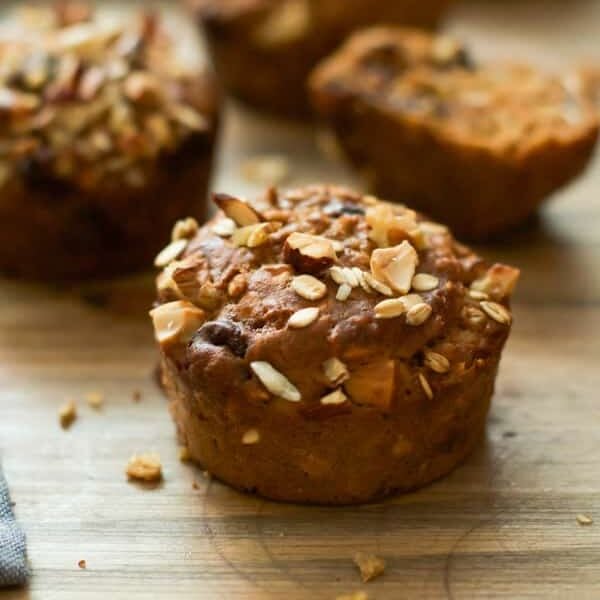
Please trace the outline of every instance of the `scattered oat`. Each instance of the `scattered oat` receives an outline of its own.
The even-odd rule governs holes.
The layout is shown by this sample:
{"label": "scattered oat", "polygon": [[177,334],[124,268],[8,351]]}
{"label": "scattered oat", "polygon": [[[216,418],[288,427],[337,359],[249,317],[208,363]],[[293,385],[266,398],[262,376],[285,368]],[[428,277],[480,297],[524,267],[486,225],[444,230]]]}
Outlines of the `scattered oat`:
{"label": "scattered oat", "polygon": [[375,315],[375,319],[388,319],[395,318],[405,313],[407,309],[405,305],[400,298],[390,298],[392,299],[387,299],[380,302],[374,307]]}
{"label": "scattered oat", "polygon": [[584,526],[593,524],[593,519],[589,516],[585,514],[578,514],[576,518],[577,521],[580,525]]}
{"label": "scattered oat", "polygon": [[65,429],[69,428],[73,423],[77,417],[77,412],[76,403],[72,400],[67,400],[59,409],[59,421],[62,428]]}
{"label": "scattered oat", "polygon": [[363,582],[368,582],[384,573],[386,564],[383,559],[373,554],[362,552],[357,552],[353,558],[354,563],[358,566]]}
{"label": "scattered oat", "polygon": [[315,307],[308,307],[297,311],[291,315],[288,321],[288,326],[295,329],[304,328],[310,325],[318,318],[319,314],[319,308]]}
{"label": "scattered oat", "polygon": [[187,239],[178,239],[168,244],[156,257],[154,261],[154,266],[158,268],[163,268],[173,261],[180,257],[180,256],[185,250],[189,242]]}
{"label": "scattered oat", "polygon": [[412,282],[412,288],[419,292],[424,292],[431,291],[439,286],[439,279],[432,275],[425,273],[419,273],[414,276]]}
{"label": "scattered oat", "polygon": [[263,185],[277,185],[282,183],[287,180],[290,174],[290,167],[289,162],[284,156],[278,155],[265,155],[250,158],[244,161],[241,166],[241,172],[243,176],[247,181]]}
{"label": "scattered oat", "polygon": [[86,569],[87,565],[86,560],[82,559],[78,561],[78,567],[81,569]]}
{"label": "scattered oat", "polygon": [[448,359],[441,354],[431,351],[425,351],[425,364],[428,368],[439,374],[447,373],[450,368],[450,363]]}
{"label": "scattered oat", "polygon": [[484,312],[491,318],[497,322],[504,325],[509,325],[512,319],[511,315],[507,309],[502,305],[495,302],[487,301],[481,301],[480,305]]}
{"label": "scattered oat", "polygon": [[332,279],[336,284],[341,285],[348,283],[346,279],[345,270],[341,267],[337,266],[333,266],[329,269],[329,273]]}
{"label": "scattered oat", "polygon": [[323,362],[323,371],[330,384],[335,385],[339,385],[348,379],[350,375],[346,366],[342,361],[335,357],[330,358]]}
{"label": "scattered oat", "polygon": [[415,305],[409,309],[406,316],[406,320],[408,324],[414,326],[418,326],[424,323],[429,317],[432,313],[432,309],[431,306],[425,303],[420,303]]}
{"label": "scattered oat", "polygon": [[293,278],[291,284],[293,290],[300,296],[308,300],[317,300],[323,298],[327,292],[327,286],[320,280],[310,275],[301,275]]}
{"label": "scattered oat", "polygon": [[336,295],[336,299],[339,301],[346,301],[350,295],[352,291],[352,286],[346,283],[345,283],[341,285],[340,285],[337,291]]}
{"label": "scattered oat", "polygon": [[347,401],[347,397],[345,393],[339,388],[324,396],[320,400],[321,405],[337,405],[342,404]]}
{"label": "scattered oat", "polygon": [[155,482],[162,479],[162,466],[160,461],[160,457],[156,454],[142,454],[140,455],[133,455],[129,461],[126,469],[126,473],[129,479],[150,482]]}
{"label": "scattered oat", "polygon": [[179,449],[179,460],[182,462],[189,462],[191,459],[191,454],[188,447],[186,446],[180,446]]}
{"label": "scattered oat", "polygon": [[262,361],[251,362],[250,367],[268,391],[274,395],[289,401],[296,402],[301,401],[301,395],[297,388],[282,374],[273,367],[270,363]]}
{"label": "scattered oat", "polygon": [[88,405],[93,408],[97,410],[103,406],[104,402],[104,395],[100,392],[94,391],[86,394],[85,398]]}
{"label": "scattered oat", "polygon": [[426,395],[430,400],[433,399],[433,392],[431,387],[428,381],[425,376],[421,373],[419,373],[418,376],[419,381],[421,386],[423,390]]}
{"label": "scattered oat", "polygon": [[236,229],[236,223],[230,217],[226,217],[217,221],[212,227],[212,232],[221,237],[228,237],[232,236]]}
{"label": "scattered oat", "polygon": [[260,432],[256,429],[250,429],[243,434],[242,439],[242,444],[247,445],[252,445],[258,443],[260,440]]}
{"label": "scattered oat", "polygon": [[487,300],[490,298],[489,297],[487,293],[476,290],[469,290],[468,293],[469,297],[475,300]]}

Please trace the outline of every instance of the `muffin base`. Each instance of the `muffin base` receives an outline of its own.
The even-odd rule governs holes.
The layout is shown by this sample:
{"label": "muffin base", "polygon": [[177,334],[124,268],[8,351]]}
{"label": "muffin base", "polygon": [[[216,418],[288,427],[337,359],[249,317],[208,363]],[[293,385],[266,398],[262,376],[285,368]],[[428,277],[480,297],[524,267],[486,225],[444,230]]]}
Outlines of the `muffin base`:
{"label": "muffin base", "polygon": [[[406,492],[423,486],[450,472],[469,455],[483,435],[498,363],[494,358],[472,365],[465,373],[462,382],[446,389],[429,402],[405,397],[396,401],[407,404],[385,414],[372,407],[352,405],[347,411],[318,420],[302,414],[302,409],[280,399],[270,406],[253,406],[242,398],[216,399],[188,388],[176,363],[163,357],[162,375],[180,440],[189,450],[191,457],[217,478],[240,490],[280,501],[327,505],[356,504],[377,500],[396,492]],[[243,445],[243,433],[253,427],[261,433],[259,443]]]}

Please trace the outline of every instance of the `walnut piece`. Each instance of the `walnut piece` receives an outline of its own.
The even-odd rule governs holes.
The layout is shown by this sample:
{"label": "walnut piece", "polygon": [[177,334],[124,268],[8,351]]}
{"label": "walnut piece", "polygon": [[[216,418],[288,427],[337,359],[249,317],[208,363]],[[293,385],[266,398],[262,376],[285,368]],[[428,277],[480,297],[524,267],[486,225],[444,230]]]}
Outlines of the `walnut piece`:
{"label": "walnut piece", "polygon": [[179,300],[160,305],[149,312],[153,322],[156,340],[162,345],[166,345],[174,342],[187,341],[204,322],[206,317],[205,312],[188,301],[184,300]]}
{"label": "walnut piece", "polygon": [[318,273],[331,266],[336,259],[336,254],[332,242],[324,237],[295,232],[288,236],[284,245],[284,257],[285,261],[293,266],[297,272],[304,273]]}
{"label": "walnut piece", "polygon": [[393,290],[400,294],[405,294],[410,290],[416,267],[418,263],[418,254],[412,245],[408,241],[403,241],[400,245],[382,249],[380,248],[374,250],[370,260],[371,272],[376,279],[388,286]]}

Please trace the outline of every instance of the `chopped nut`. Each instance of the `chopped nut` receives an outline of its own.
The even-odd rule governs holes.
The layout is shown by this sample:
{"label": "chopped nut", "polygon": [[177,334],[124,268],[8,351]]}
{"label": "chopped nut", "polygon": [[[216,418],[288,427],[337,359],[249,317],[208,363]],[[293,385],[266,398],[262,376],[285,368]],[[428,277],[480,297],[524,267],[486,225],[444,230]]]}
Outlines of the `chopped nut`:
{"label": "chopped nut", "polygon": [[173,261],[180,257],[185,250],[189,242],[187,239],[177,239],[166,246],[156,257],[154,261],[154,266],[158,268],[163,268]]}
{"label": "chopped nut", "polygon": [[516,287],[520,274],[520,270],[501,264],[494,264],[486,273],[483,277],[472,282],[470,287],[473,291],[485,293],[495,300],[501,300],[511,295]]}
{"label": "chopped nut", "polygon": [[408,324],[414,326],[418,326],[424,323],[428,319],[432,312],[431,306],[425,303],[419,303],[409,309],[406,316],[406,320]]}
{"label": "chopped nut", "polygon": [[348,379],[350,375],[346,366],[342,361],[335,357],[330,358],[323,362],[323,371],[330,384],[335,385],[339,385]]}
{"label": "chopped nut", "polygon": [[433,399],[433,392],[431,387],[428,381],[425,376],[421,373],[419,373],[418,376],[419,382],[425,394],[430,400]]}
{"label": "chopped nut", "polygon": [[480,305],[484,312],[491,318],[497,322],[504,325],[509,325],[512,319],[511,315],[507,309],[502,305],[495,302],[487,301],[481,301]]}
{"label": "chopped nut", "polygon": [[323,237],[295,232],[288,236],[284,245],[284,257],[285,261],[293,265],[296,270],[302,273],[317,273],[329,267],[336,259],[336,254],[331,241]]}
{"label": "chopped nut", "polygon": [[425,364],[428,368],[439,374],[447,373],[450,368],[450,363],[448,359],[444,356],[438,353],[431,351],[425,351]]}
{"label": "chopped nut", "polygon": [[324,396],[320,400],[321,405],[337,405],[342,404],[347,401],[348,398],[340,388],[339,388]]}
{"label": "chopped nut", "polygon": [[189,340],[205,320],[206,316],[204,311],[185,299],[166,303],[159,306],[150,311],[150,315],[153,321],[155,337],[159,344],[167,344],[175,342],[183,342]]}
{"label": "chopped nut", "polygon": [[256,429],[250,429],[243,434],[242,439],[242,444],[247,445],[257,444],[260,440],[260,432]]}
{"label": "chopped nut", "polygon": [[410,289],[415,269],[418,263],[418,256],[414,248],[410,243],[403,241],[400,245],[389,248],[381,249],[375,249],[371,256],[371,272],[374,277],[398,293],[402,294],[406,294]]}
{"label": "chopped nut", "polygon": [[156,101],[160,96],[161,92],[160,83],[156,76],[152,73],[145,71],[134,71],[127,76],[123,84],[123,90],[126,97],[133,102],[143,102],[143,103]]}
{"label": "chopped nut", "polygon": [[190,461],[192,457],[188,447],[186,446],[180,446],[179,449],[179,460],[182,462],[188,462]]}
{"label": "chopped nut", "polygon": [[353,558],[354,563],[358,566],[363,582],[367,582],[379,576],[384,572],[386,564],[383,559],[373,554],[362,552],[357,552]]}
{"label": "chopped nut", "polygon": [[393,296],[393,292],[388,286],[383,283],[379,281],[369,273],[365,272],[363,277],[367,285],[374,290],[383,295],[388,297]]}
{"label": "chopped nut", "polygon": [[293,278],[291,282],[291,287],[299,296],[312,301],[321,299],[327,294],[327,286],[321,281],[310,275],[301,275]]}
{"label": "chopped nut", "polygon": [[195,236],[199,228],[198,222],[192,217],[188,217],[188,218],[177,221],[172,229],[171,240],[174,242],[178,240],[189,240]]}
{"label": "chopped nut", "polygon": [[576,518],[576,519],[579,524],[584,526],[593,524],[593,519],[589,516],[585,514],[578,514]]}
{"label": "chopped nut", "polygon": [[239,227],[244,227],[262,222],[263,220],[262,215],[246,202],[238,198],[224,194],[213,194],[213,200],[218,207],[221,208],[227,217],[231,218]]}
{"label": "chopped nut", "polygon": [[217,221],[212,227],[212,232],[221,237],[228,237],[232,236],[236,229],[236,223],[231,219],[226,217]]}
{"label": "chopped nut", "polygon": [[129,461],[126,469],[126,473],[129,479],[151,482],[155,482],[162,479],[162,467],[159,456],[156,454],[143,454],[139,455],[133,455]]}
{"label": "chopped nut", "polygon": [[390,408],[394,395],[395,389],[395,376],[396,368],[395,361],[390,359],[381,359],[357,368],[353,370],[344,386],[346,392],[354,403],[373,406],[386,410]]}
{"label": "chopped nut", "polygon": [[412,288],[419,292],[425,292],[430,291],[438,287],[439,283],[439,279],[432,275],[424,273],[419,273],[414,276],[412,282]]}
{"label": "chopped nut", "polygon": [[104,395],[100,392],[93,391],[95,392],[90,392],[85,396],[87,404],[91,407],[95,409],[100,409],[104,403]]}
{"label": "chopped nut", "polygon": [[77,417],[77,410],[75,402],[73,400],[69,400],[59,408],[59,421],[62,428],[66,429],[70,427]]}
{"label": "chopped nut", "polygon": [[375,319],[386,319],[395,318],[405,313],[407,309],[405,305],[400,298],[392,298],[379,302],[375,307]]}
{"label": "chopped nut", "polygon": [[310,307],[301,309],[292,314],[288,321],[288,326],[295,329],[304,328],[310,325],[318,318],[319,314],[319,308],[315,307]]}
{"label": "chopped nut", "polygon": [[259,247],[268,241],[270,233],[275,230],[274,223],[268,222],[263,223],[259,223],[238,228],[233,233],[231,240],[234,245],[239,247],[244,246],[251,248]]}
{"label": "chopped nut", "polygon": [[297,402],[301,400],[301,395],[297,388],[283,375],[273,367],[270,363],[262,361],[254,361],[249,365],[261,382],[269,392],[276,396],[292,402]]}
{"label": "chopped nut", "polygon": [[289,176],[290,168],[288,160],[284,156],[272,155],[249,158],[242,165],[241,170],[242,174],[248,181],[264,185],[277,185],[283,183]]}
{"label": "chopped nut", "polygon": [[365,216],[367,224],[370,226],[369,238],[375,242],[381,248],[396,245],[405,240],[410,240],[419,245],[421,234],[417,224],[415,212],[406,208],[402,214],[397,214],[399,207],[393,207],[386,203],[379,201],[378,203],[367,208]]}
{"label": "chopped nut", "polygon": [[86,560],[82,559],[78,561],[78,567],[81,569],[86,569],[87,565]]}
{"label": "chopped nut", "polygon": [[346,301],[350,295],[352,291],[352,287],[349,284],[345,283],[339,287],[337,292],[336,295],[336,299],[339,301]]}

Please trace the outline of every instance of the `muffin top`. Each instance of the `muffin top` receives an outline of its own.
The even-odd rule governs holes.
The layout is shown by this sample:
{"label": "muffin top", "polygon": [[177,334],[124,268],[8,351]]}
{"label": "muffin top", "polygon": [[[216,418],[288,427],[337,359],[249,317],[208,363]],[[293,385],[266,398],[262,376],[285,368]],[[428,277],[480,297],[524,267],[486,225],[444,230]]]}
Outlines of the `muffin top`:
{"label": "muffin top", "polygon": [[65,180],[87,189],[100,184],[142,186],[150,174],[157,157],[175,152],[193,136],[213,131],[216,114],[216,101],[213,84],[206,76],[189,67],[165,32],[156,14],[144,13],[125,21],[97,17],[86,3],[58,2],[49,8],[33,7],[16,12],[0,38],[0,185],[5,185],[20,176],[34,181],[41,178]]}
{"label": "muffin top", "polygon": [[468,249],[455,241],[446,227],[426,220],[406,207],[389,203],[337,186],[317,185],[284,192],[269,189],[263,198],[254,203],[219,193],[213,198],[222,211],[202,229],[191,219],[177,223],[173,231],[173,242],[158,255],[156,265],[164,268],[157,280],[159,303],[151,312],[157,339],[166,358],[173,360],[188,385],[217,399],[246,398],[260,403],[275,399],[299,404],[306,412],[339,410],[345,406],[370,406],[391,411],[411,381],[417,381],[424,399],[433,399],[438,388],[459,383],[467,370],[497,359],[512,322],[507,302],[519,276],[518,270],[499,264],[490,266]]}
{"label": "muffin top", "polygon": [[549,141],[566,142],[585,136],[598,127],[597,117],[590,104],[579,90],[560,79],[523,64],[476,64],[462,44],[446,36],[433,36],[416,30],[388,27],[375,27],[355,35],[335,54],[318,67],[313,76],[312,87],[317,105],[326,113],[335,110],[327,93],[339,98],[360,96],[367,102],[391,115],[419,124],[460,143],[489,147],[513,156],[528,152]]}

